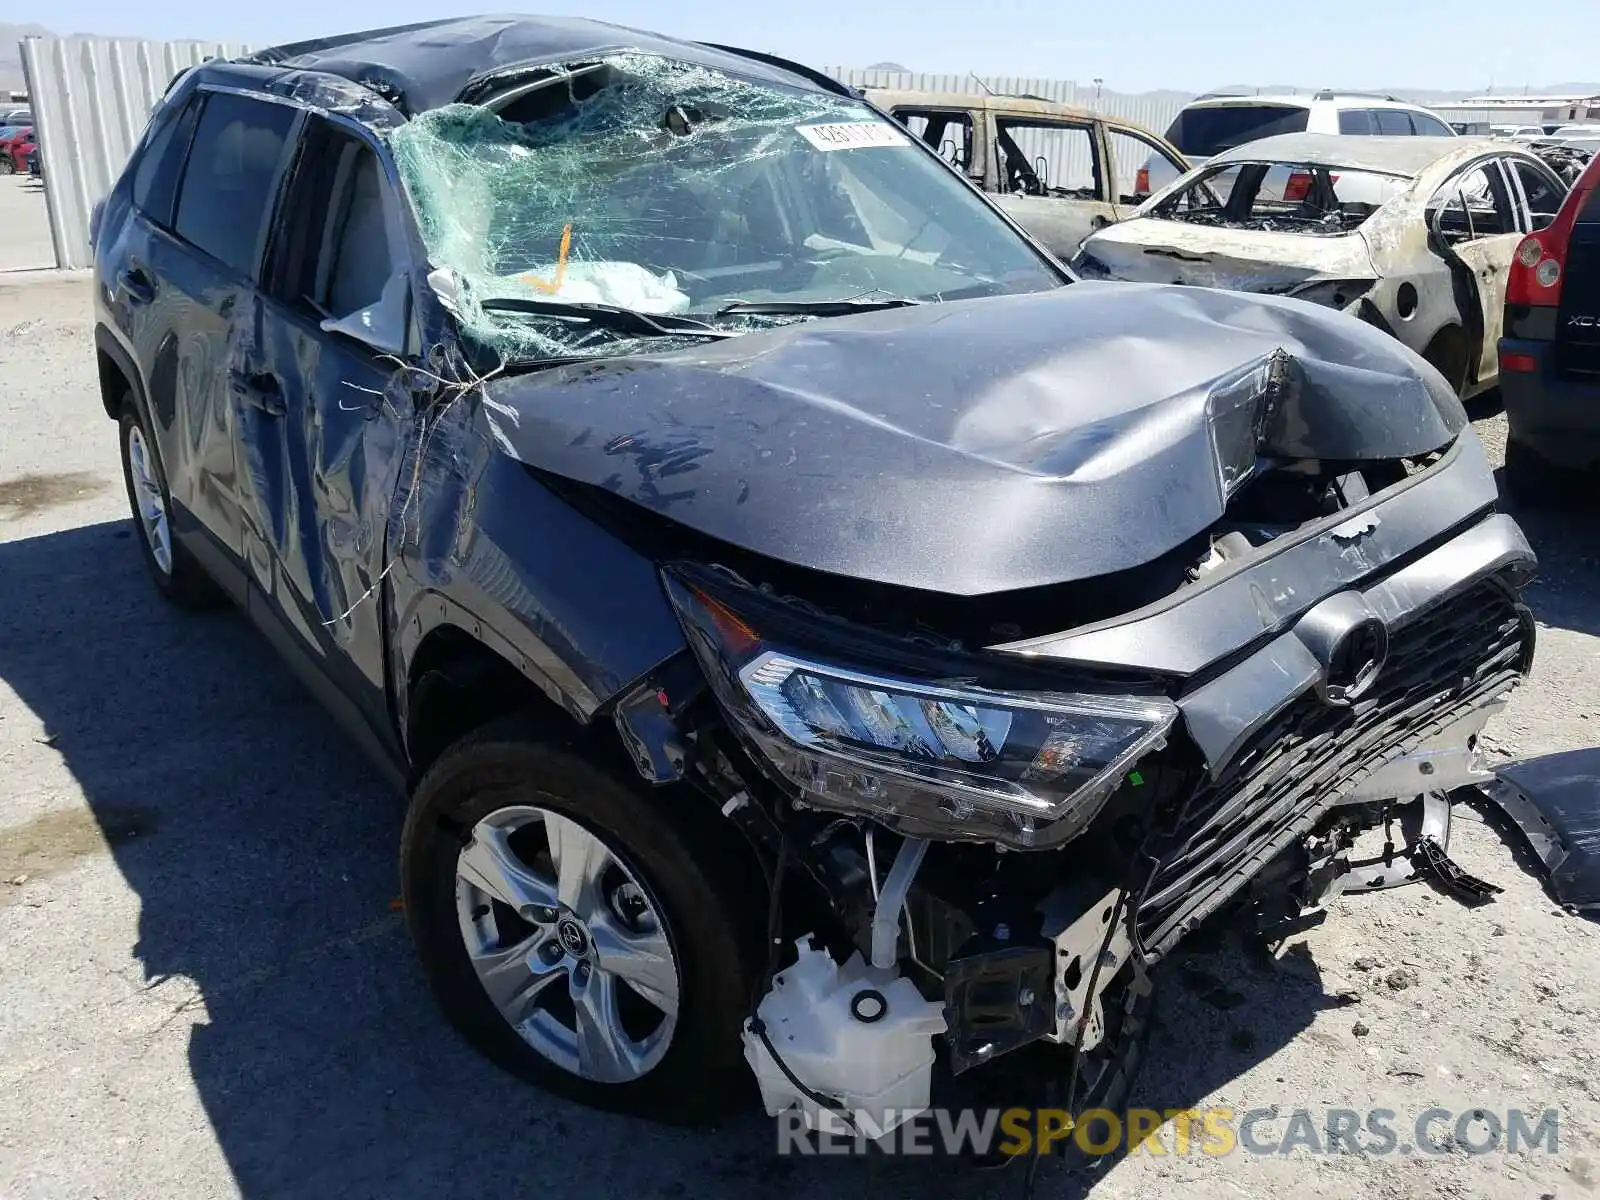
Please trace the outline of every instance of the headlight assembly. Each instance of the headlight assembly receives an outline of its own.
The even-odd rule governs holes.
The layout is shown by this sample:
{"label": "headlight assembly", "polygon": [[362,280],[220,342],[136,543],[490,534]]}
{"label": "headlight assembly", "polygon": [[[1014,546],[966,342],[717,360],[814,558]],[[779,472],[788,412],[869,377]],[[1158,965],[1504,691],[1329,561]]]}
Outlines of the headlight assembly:
{"label": "headlight assembly", "polygon": [[1085,826],[1143,756],[1162,744],[1178,710],[1166,697],[1097,693],[1007,693],[958,682],[905,677],[845,665],[769,642],[742,617],[710,596],[669,579],[669,589],[721,705],[764,759],[819,807],[901,818],[928,833],[1031,845],[1048,824],[1053,843]]}

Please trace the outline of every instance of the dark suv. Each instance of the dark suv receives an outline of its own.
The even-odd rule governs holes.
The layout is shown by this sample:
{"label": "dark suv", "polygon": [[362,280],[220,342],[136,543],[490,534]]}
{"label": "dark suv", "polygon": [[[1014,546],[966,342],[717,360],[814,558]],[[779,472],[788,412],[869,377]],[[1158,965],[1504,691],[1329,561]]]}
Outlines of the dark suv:
{"label": "dark suv", "polygon": [[[1268,931],[1344,889],[1388,886],[1446,860],[1450,789],[1476,779],[1476,733],[1530,664],[1534,627],[1518,593],[1535,565],[1456,397],[1440,374],[1380,331],[1308,304],[1210,290],[1078,281],[934,151],[835,80],[771,57],[578,20],[474,18],[288,46],[197,67],[175,81],[94,222],[96,347],[107,415],[120,423],[129,498],[150,576],[179,605],[235,602],[411,798],[400,861],[407,922],[440,1004],[466,1036],[507,1068],[592,1103],[683,1118],[706,1115],[754,1076],[769,1110],[835,1108],[882,1131],[928,1103],[932,1084],[996,1062],[1039,1079],[1071,1061],[1083,1103],[1113,1103],[1146,1022],[1150,968],[1213,913]],[[1364,866],[1354,838],[1393,816],[1419,857]]]}
{"label": "dark suv", "polygon": [[1510,266],[1505,293],[1504,332],[1498,346],[1502,397],[1507,415],[1506,484],[1513,497],[1532,505],[1593,504],[1600,500],[1600,155],[1595,155],[1575,181],[1555,217],[1522,238]]}

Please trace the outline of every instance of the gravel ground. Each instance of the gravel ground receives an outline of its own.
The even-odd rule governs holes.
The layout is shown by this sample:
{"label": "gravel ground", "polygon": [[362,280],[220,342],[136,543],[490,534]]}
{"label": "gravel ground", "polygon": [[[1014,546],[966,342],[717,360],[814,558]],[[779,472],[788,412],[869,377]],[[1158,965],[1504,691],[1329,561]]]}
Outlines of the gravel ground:
{"label": "gravel ground", "polygon": [[[237,617],[182,618],[161,605],[144,579],[130,536],[113,431],[98,405],[86,283],[48,274],[0,277],[0,823],[0,1197],[352,1197],[581,1195],[832,1198],[846,1188],[867,1197],[1021,1195],[1021,1171],[992,1175],[916,1162],[774,1159],[772,1127],[754,1114],[717,1133],[686,1133],[588,1113],[517,1085],[480,1061],[448,1032],[426,996],[392,902],[400,811],[321,713]],[[1497,828],[1462,806],[1451,851],[1466,868],[1507,888],[1494,903],[1471,911],[1420,886],[1350,901],[1268,963],[1225,950],[1187,956],[1162,976],[1158,1026],[1137,1099],[1154,1107],[1280,1108],[1393,1109],[1402,1140],[1427,1108],[1560,1111],[1557,1153],[1272,1155],[1133,1154],[1087,1176],[1044,1166],[1038,1195],[1109,1200],[1175,1193],[1197,1200],[1251,1196],[1524,1198],[1589,1196],[1600,1173],[1599,927],[1559,911]],[[1518,756],[1594,745],[1600,710],[1600,551],[1592,523],[1523,514],[1545,568],[1532,594],[1542,637],[1534,678],[1490,729],[1500,751]],[[32,202],[21,181],[0,179],[0,231],[14,202]],[[1498,460],[1504,421],[1486,410],[1475,423]]]}
{"label": "gravel ground", "polygon": [[24,176],[0,176],[0,272],[53,268],[56,260],[49,229],[43,184]]}

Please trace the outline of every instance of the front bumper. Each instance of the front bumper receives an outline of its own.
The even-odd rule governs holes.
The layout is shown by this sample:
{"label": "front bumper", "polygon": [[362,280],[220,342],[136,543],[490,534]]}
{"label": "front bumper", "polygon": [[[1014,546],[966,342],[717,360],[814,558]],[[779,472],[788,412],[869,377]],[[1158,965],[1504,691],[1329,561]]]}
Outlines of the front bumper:
{"label": "front bumper", "polygon": [[[965,960],[947,992],[955,1031],[992,1054],[1029,1040],[1071,1041],[1085,1013],[1085,1047],[1093,1047],[1104,1028],[1100,998],[1136,958],[1148,966],[1171,952],[1189,931],[1240,895],[1269,863],[1306,838],[1339,806],[1431,796],[1424,819],[1439,824],[1440,796],[1487,778],[1478,761],[1477,736],[1532,664],[1536,626],[1518,594],[1537,563],[1517,524],[1505,515],[1490,514],[1398,569],[1323,598],[1284,631],[1179,698],[1188,735],[1206,758],[1206,775],[1192,794],[1159,819],[1144,852],[1155,865],[1146,880],[1126,885],[1127,928],[1111,928],[1101,919],[1123,888],[1061,907],[1054,896],[1041,900],[1042,936],[1031,963],[1016,947]],[[1371,621],[1386,630],[1387,654],[1357,695],[1344,701],[1328,686],[1330,670],[1342,670],[1341,637]],[[970,980],[1007,981],[1027,1003],[996,1005],[973,1022]],[[1381,887],[1386,881],[1357,872],[1344,880],[1345,890]],[[1105,968],[1088,991],[1083,964],[1101,957]],[[1425,830],[1444,848],[1448,821]],[[987,1057],[957,1054],[953,1060],[963,1068]]]}
{"label": "front bumper", "polygon": [[1553,367],[1553,344],[1545,341],[1507,338],[1500,342],[1502,354],[1528,355],[1538,366],[1531,372],[1501,370],[1498,380],[1507,417],[1509,439],[1533,449],[1542,459],[1558,467],[1584,471],[1600,463],[1600,378],[1589,382],[1560,378]]}
{"label": "front bumper", "polygon": [[[1159,865],[1141,901],[1138,927],[1146,953],[1156,958],[1237,893],[1264,865],[1311,831],[1334,805],[1354,800],[1403,799],[1476,781],[1472,755],[1477,731],[1532,665],[1536,626],[1518,591],[1536,562],[1520,530],[1507,516],[1493,515],[1364,591],[1349,590],[1321,601],[1288,631],[1179,701],[1192,737],[1207,755],[1210,777],[1187,802],[1154,851]],[[1387,632],[1387,653],[1359,696],[1340,704],[1327,685],[1331,674],[1350,669],[1344,658],[1369,622]]]}

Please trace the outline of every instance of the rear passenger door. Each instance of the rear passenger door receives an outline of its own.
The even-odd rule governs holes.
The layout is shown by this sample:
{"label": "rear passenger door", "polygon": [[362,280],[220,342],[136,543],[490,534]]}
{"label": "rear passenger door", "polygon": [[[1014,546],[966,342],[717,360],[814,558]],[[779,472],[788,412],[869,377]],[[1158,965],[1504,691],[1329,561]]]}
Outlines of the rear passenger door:
{"label": "rear passenger door", "polygon": [[120,248],[113,307],[145,379],[153,431],[174,504],[172,531],[222,578],[236,578],[241,532],[233,443],[239,410],[233,383],[251,331],[247,319],[260,262],[267,216],[280,179],[297,109],[231,93],[200,90],[158,131],[136,170],[132,199],[139,212],[129,244]]}
{"label": "rear passenger door", "polygon": [[254,307],[250,383],[265,399],[239,425],[238,452],[243,504],[243,540],[254,616],[291,656],[312,669],[312,683],[340,716],[353,717],[387,747],[390,727],[386,703],[382,577],[389,559],[389,520],[401,456],[413,414],[403,390],[390,386],[417,351],[398,185],[364,129],[313,115],[306,122],[274,225],[263,285]]}

